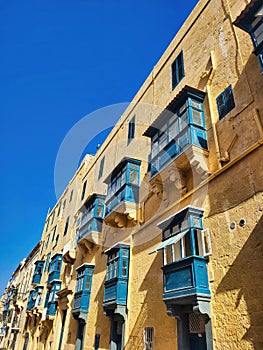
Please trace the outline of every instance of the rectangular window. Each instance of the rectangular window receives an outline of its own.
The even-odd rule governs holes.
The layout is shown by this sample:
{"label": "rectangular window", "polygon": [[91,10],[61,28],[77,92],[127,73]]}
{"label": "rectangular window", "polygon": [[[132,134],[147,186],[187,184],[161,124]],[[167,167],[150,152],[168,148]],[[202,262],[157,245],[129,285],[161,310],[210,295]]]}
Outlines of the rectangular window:
{"label": "rectangular window", "polygon": [[66,235],[68,231],[69,221],[69,217],[67,217],[65,227],[63,236],[65,236]]}
{"label": "rectangular window", "polygon": [[45,266],[44,272],[45,270],[45,272],[48,271],[49,268],[50,258],[51,253],[48,253],[47,256]]}
{"label": "rectangular window", "polygon": [[69,202],[71,202],[73,197],[73,192],[75,191],[71,190]]}
{"label": "rectangular window", "polygon": [[145,328],[144,329],[144,345],[143,349],[146,350],[153,350],[154,340],[154,328],[152,327],[147,327]]}
{"label": "rectangular window", "polygon": [[129,121],[128,130],[128,141],[130,141],[134,138],[135,134],[135,116]]}
{"label": "rectangular window", "polygon": [[58,207],[57,216],[61,215],[60,214],[61,208],[61,202],[60,202]]}
{"label": "rectangular window", "polygon": [[94,345],[94,350],[98,350],[100,345],[100,334],[96,334],[95,336]]}
{"label": "rectangular window", "polygon": [[91,278],[92,277],[88,276],[86,278],[86,288],[84,289],[89,290],[90,290],[91,286]]}
{"label": "rectangular window", "polygon": [[122,260],[122,275],[123,277],[127,277],[128,269],[128,262],[125,258],[125,260]]}
{"label": "rectangular window", "polygon": [[98,179],[100,179],[102,177],[104,168],[105,157],[104,155],[100,162],[100,165]]}
{"label": "rectangular window", "polygon": [[51,225],[53,224],[55,215],[55,208],[52,214]]}
{"label": "rectangular window", "polygon": [[46,248],[47,248],[49,243],[50,235],[50,234],[47,235]]}
{"label": "rectangular window", "polygon": [[57,226],[55,226],[53,230],[52,241],[53,242],[55,237],[56,231]]}
{"label": "rectangular window", "polygon": [[46,223],[46,227],[45,231],[47,232],[49,225],[49,218]]}
{"label": "rectangular window", "polygon": [[85,182],[83,184],[81,198],[81,200],[83,200],[85,196],[86,188],[87,184],[87,180],[85,180]]}
{"label": "rectangular window", "polygon": [[177,86],[184,76],[184,67],[183,56],[183,52],[181,51],[180,53],[172,64],[171,66],[172,70],[172,89],[173,89]]}
{"label": "rectangular window", "polygon": [[218,109],[219,119],[221,119],[229,113],[235,106],[235,104],[232,89],[231,85],[225,89],[216,99],[217,107]]}
{"label": "rectangular window", "polygon": [[54,246],[56,246],[58,243],[59,239],[59,235],[57,235],[56,238]]}

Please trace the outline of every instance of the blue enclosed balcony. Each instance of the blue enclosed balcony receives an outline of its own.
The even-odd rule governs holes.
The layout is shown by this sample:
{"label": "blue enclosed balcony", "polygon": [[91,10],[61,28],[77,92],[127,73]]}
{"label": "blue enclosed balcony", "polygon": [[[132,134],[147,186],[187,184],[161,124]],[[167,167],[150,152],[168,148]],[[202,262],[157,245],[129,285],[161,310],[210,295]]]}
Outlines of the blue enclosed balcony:
{"label": "blue enclosed balcony", "polygon": [[92,287],[92,280],[95,266],[91,264],[83,264],[76,269],[78,274],[77,281],[76,290],[75,290],[73,306],[72,311],[73,317],[76,319],[82,319],[87,320],[87,316],[89,309],[91,289]]}
{"label": "blue enclosed balcony", "polygon": [[51,285],[50,286],[50,290],[47,292],[46,297],[45,304],[44,306],[46,310],[46,314],[45,312],[47,318],[53,320],[56,314],[57,306],[56,294],[61,288],[61,281],[53,281]]}
{"label": "blue enclosed balcony", "polygon": [[186,303],[191,302],[194,294],[195,296],[202,295],[206,296],[210,299],[210,293],[206,266],[207,262],[204,257],[196,256],[190,256],[177,262],[173,264],[169,264],[162,267],[164,278],[164,289],[163,300],[178,299],[183,298],[185,304]]}
{"label": "blue enclosed balcony", "polygon": [[31,311],[33,308],[38,307],[42,305],[42,301],[43,289],[45,287],[41,286],[37,286],[37,287],[30,291],[27,308],[27,311]]}
{"label": "blue enclosed balcony", "polygon": [[84,245],[88,243],[86,242],[96,243],[96,244],[100,243],[102,228],[103,221],[105,208],[105,196],[96,194],[93,194],[86,202],[81,209],[82,214],[81,221],[77,237],[77,243]]}
{"label": "blue enclosed balcony", "polygon": [[125,158],[114,170],[111,175],[107,177],[105,181],[108,185],[107,195],[105,201],[106,210],[105,215],[105,222],[115,227],[131,226],[136,224],[137,218],[137,206],[139,199],[140,171],[140,167],[141,161],[139,160],[129,158]]}
{"label": "blue enclosed balcony", "polygon": [[107,315],[113,311],[120,308],[121,306],[126,310],[127,299],[128,285],[129,263],[129,254],[130,248],[129,244],[123,243],[119,243],[105,252],[108,256],[107,266],[106,273],[106,279],[104,285],[104,289],[103,308]]}
{"label": "blue enclosed balcony", "polygon": [[151,178],[153,178],[165,169],[169,164],[174,163],[178,169],[184,169],[189,168],[193,165],[198,167],[200,171],[207,172],[206,158],[208,157],[206,132],[203,103],[205,95],[203,91],[198,90],[189,86],[185,86],[182,90],[144,133],[144,135],[151,138],[151,153],[149,157],[149,169]]}
{"label": "blue enclosed balcony", "polygon": [[241,13],[236,20],[234,24],[243,30],[250,34],[254,48],[254,53],[257,57],[262,71],[263,69],[263,18],[262,14],[263,10],[263,6],[262,1],[251,1]]}
{"label": "blue enclosed balcony", "polygon": [[50,263],[48,279],[47,281],[48,285],[53,281],[58,280],[60,280],[60,275],[62,264],[62,253],[56,253],[52,258]]}
{"label": "blue enclosed balcony", "polygon": [[212,254],[209,230],[204,230],[202,220],[203,210],[195,207],[189,206],[178,212],[157,225],[162,229],[163,237],[163,242],[150,253],[156,252],[162,249],[164,262],[162,267],[164,284],[163,300],[166,304],[168,309],[178,305],[193,308],[200,304],[206,303],[208,310],[211,296],[209,285],[207,269],[207,257]]}
{"label": "blue enclosed balcony", "polygon": [[35,268],[32,281],[32,284],[39,284],[41,280],[42,275],[44,267],[44,261],[36,261],[35,264]]}

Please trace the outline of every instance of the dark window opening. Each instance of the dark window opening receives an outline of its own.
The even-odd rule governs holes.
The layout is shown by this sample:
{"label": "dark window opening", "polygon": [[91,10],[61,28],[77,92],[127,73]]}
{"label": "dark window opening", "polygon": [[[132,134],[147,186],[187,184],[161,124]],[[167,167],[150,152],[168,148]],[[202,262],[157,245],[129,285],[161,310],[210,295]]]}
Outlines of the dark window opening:
{"label": "dark window opening", "polygon": [[184,67],[183,56],[183,52],[181,51],[180,53],[172,64],[171,69],[172,67],[172,89],[173,89],[177,86],[184,76]]}
{"label": "dark window opening", "polygon": [[216,99],[219,117],[219,119],[221,119],[229,113],[235,106],[235,104],[232,89],[231,85],[225,89]]}

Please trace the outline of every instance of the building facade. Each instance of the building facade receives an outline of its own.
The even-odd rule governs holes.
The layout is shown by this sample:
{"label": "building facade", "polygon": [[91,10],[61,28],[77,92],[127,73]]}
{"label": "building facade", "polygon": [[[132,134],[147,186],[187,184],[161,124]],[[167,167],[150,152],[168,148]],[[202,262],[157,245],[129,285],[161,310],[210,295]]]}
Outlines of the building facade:
{"label": "building facade", "polygon": [[[12,337],[5,319],[11,308],[10,303],[4,302],[1,333],[3,346],[15,350],[54,350],[129,349],[160,350],[167,349],[190,350],[259,350],[263,348],[262,295],[263,166],[261,160],[263,156],[263,82],[262,78],[263,32],[263,0],[200,0],[95,156],[86,155],[71,181],[47,218],[36,257],[28,259],[34,264],[29,291],[21,301],[21,325]],[[21,289],[24,279],[19,277],[16,287]],[[22,275],[30,271],[29,265],[24,265]]]}

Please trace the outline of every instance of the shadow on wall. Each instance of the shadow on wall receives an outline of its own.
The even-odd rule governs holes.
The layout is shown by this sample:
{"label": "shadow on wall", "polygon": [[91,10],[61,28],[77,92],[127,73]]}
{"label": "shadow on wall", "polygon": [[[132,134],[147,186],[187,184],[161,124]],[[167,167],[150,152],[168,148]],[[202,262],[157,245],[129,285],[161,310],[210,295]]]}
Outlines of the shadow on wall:
{"label": "shadow on wall", "polygon": [[[102,281],[94,298],[94,300],[90,300],[91,304],[94,301],[98,308],[96,313],[97,317],[95,321],[95,336],[99,334],[99,349],[108,349],[109,345],[110,337],[110,322],[109,317],[106,316],[103,311],[103,305],[104,289],[105,275]],[[95,256],[95,268],[94,275],[106,270],[107,258],[106,254],[104,254],[104,263],[101,259],[100,253],[98,256]],[[92,339],[92,343],[95,349],[98,349],[95,346],[95,339]]]}
{"label": "shadow on wall", "polygon": [[225,293],[234,290],[239,290],[235,307],[237,309],[242,301],[244,299],[250,320],[250,325],[246,328],[246,332],[242,339],[251,342],[253,345],[255,350],[263,350],[263,340],[262,336],[263,332],[263,306],[262,302],[263,286],[262,282],[263,280],[263,215],[261,218],[251,234],[227,273],[216,290],[216,294]]}
{"label": "shadow on wall", "polygon": [[[125,346],[125,350],[144,349],[144,327],[154,327],[154,338],[156,348],[160,348],[160,344],[162,344],[163,349],[170,349],[172,343],[176,349],[176,323],[175,318],[168,317],[166,313],[166,307],[162,299],[163,287],[163,274],[161,269],[162,263],[162,255],[160,252],[156,254],[151,262],[147,263],[147,259],[145,260],[141,259],[140,253],[143,251],[150,251],[154,243],[160,242],[160,236],[156,236],[154,239],[142,245],[134,245],[132,252],[133,259],[138,259],[136,264],[137,268],[131,271],[131,275],[132,281],[137,281],[137,283],[131,283],[130,286],[133,289],[129,293],[131,297],[130,304],[130,308],[128,311],[130,320],[132,320],[131,327],[129,330],[129,337]],[[134,300],[136,300],[137,305],[140,305],[140,309],[136,309],[136,304],[134,304]],[[165,327],[161,325],[166,318]],[[135,236],[135,242],[137,237]]]}

